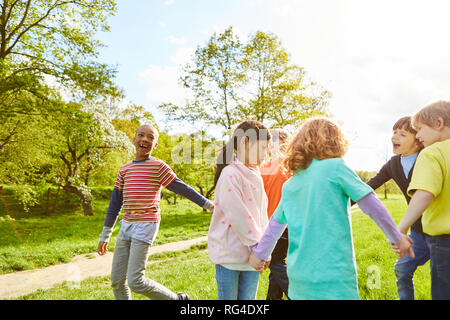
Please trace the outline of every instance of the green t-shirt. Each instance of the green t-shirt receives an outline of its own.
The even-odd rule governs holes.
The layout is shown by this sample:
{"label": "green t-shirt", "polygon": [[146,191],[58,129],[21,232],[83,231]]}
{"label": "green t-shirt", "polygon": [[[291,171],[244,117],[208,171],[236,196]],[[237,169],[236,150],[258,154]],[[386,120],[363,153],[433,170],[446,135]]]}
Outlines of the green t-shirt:
{"label": "green t-shirt", "polygon": [[432,236],[450,234],[450,139],[441,142],[437,142],[422,150],[417,159],[412,177],[411,182],[408,188],[408,193],[412,196],[412,190],[424,190],[433,194],[434,198],[423,214],[422,223],[424,232]]}
{"label": "green t-shirt", "polygon": [[283,186],[281,201],[274,214],[274,218],[279,222],[288,224],[289,240],[289,246],[287,258],[287,271],[289,279],[289,298],[302,300],[311,299],[323,300],[328,299],[359,299],[357,282],[356,265],[352,238],[350,208],[350,197],[355,203],[373,191],[369,186],[362,182],[355,172],[348,167],[340,157],[322,160],[314,159],[309,167],[294,174]]}

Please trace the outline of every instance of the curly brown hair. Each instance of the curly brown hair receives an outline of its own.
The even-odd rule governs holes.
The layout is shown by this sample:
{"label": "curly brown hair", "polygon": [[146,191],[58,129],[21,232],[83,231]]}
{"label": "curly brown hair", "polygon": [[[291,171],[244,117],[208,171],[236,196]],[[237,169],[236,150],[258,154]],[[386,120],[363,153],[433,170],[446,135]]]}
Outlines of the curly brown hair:
{"label": "curly brown hair", "polygon": [[331,158],[343,157],[348,148],[348,142],[344,135],[338,126],[327,118],[321,117],[316,117],[306,120],[292,137],[286,149],[286,156],[283,161],[283,165],[286,171],[293,174],[299,170],[307,169],[311,163],[313,158],[320,160]]}

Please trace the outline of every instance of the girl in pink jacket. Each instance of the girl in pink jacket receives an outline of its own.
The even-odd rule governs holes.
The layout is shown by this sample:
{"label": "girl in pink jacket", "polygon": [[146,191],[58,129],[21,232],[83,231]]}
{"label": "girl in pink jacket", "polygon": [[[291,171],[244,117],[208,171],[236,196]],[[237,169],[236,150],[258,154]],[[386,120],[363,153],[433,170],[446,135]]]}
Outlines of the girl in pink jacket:
{"label": "girl in pink jacket", "polygon": [[208,234],[208,247],[210,260],[216,265],[216,277],[219,300],[250,300],[255,299],[259,280],[259,274],[248,262],[252,247],[258,243],[268,224],[267,209],[268,202],[259,168],[266,155],[271,138],[269,130],[261,123],[257,121],[246,120],[239,124],[232,136],[219,155],[215,177],[215,208]]}

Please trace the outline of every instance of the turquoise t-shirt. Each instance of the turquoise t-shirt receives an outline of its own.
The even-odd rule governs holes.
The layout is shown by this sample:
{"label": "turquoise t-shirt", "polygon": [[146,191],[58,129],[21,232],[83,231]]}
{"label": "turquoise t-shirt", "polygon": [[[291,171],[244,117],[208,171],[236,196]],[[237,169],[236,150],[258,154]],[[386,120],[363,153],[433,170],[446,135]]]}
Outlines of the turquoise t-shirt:
{"label": "turquoise t-shirt", "polygon": [[362,182],[355,172],[348,167],[340,157],[322,160],[314,159],[308,169],[297,172],[283,185],[281,200],[274,214],[274,218],[279,222],[288,224],[289,240],[289,247],[287,257],[287,272],[289,279],[289,298],[294,299],[305,300],[309,299],[320,300],[360,299],[358,291],[356,265],[352,238],[350,204],[349,198],[356,202],[373,191],[369,186]]}

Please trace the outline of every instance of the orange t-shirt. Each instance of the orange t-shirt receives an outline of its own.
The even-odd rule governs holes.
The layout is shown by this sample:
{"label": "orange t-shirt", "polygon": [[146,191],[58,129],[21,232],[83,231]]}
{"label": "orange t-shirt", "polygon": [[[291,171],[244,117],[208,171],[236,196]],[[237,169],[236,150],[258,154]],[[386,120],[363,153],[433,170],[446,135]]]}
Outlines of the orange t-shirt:
{"label": "orange t-shirt", "polygon": [[268,198],[268,215],[269,219],[270,219],[278,205],[281,198],[281,193],[283,184],[289,179],[288,175],[282,172],[281,167],[281,159],[277,159],[262,165],[260,169],[262,177],[264,183],[264,187],[266,194]]}

